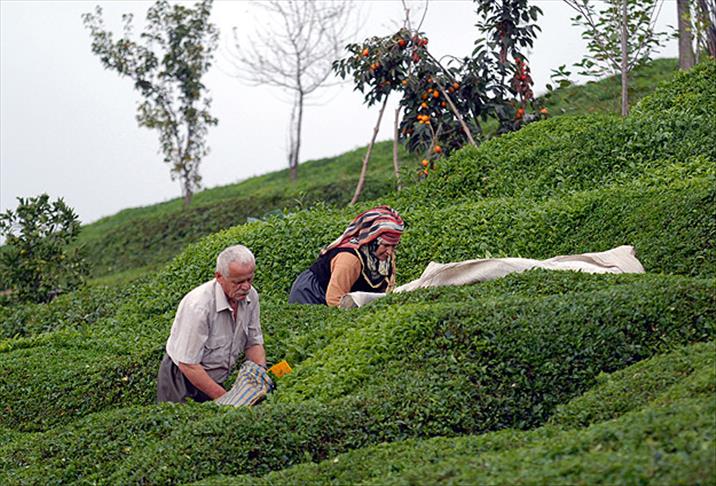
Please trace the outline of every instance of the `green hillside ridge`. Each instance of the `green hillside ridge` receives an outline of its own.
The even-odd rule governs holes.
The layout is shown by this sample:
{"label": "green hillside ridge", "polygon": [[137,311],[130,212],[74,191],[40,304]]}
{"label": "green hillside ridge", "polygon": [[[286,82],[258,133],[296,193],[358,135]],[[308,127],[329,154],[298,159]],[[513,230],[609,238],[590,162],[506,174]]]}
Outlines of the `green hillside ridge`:
{"label": "green hillside ridge", "polygon": [[[294,183],[290,183],[287,169],[248,179],[235,184],[204,190],[196,194],[189,209],[184,209],[180,198],[147,207],[128,209],[83,227],[78,243],[85,246],[94,277],[130,270],[129,277],[134,276],[133,269],[145,267],[149,270],[157,268],[175,256],[188,244],[217,231],[244,223],[250,218],[261,218],[286,208],[298,209],[320,202],[333,205],[345,206],[351,199],[358,177],[365,149],[357,149],[339,156],[303,163],[299,169],[299,179]],[[392,158],[392,142],[381,142],[374,148],[366,179],[364,198],[374,199],[390,192],[396,187]],[[401,147],[400,156],[404,162],[409,159]]]}
{"label": "green hillside ridge", "polygon": [[[391,295],[368,307],[348,311],[284,303],[292,280],[359,210],[377,203],[373,200],[350,210],[321,205],[222,230],[186,247],[169,265],[105,296],[98,286],[37,308],[0,309],[6,338],[0,341],[0,484],[92,482],[108,484],[209,482],[306,483],[563,483],[710,482],[715,478],[714,341],[716,334],[716,165],[712,136],[716,128],[716,63],[710,61],[676,77],[646,98],[627,119],[594,115],[549,120],[454,155],[423,183],[378,199],[397,207],[408,227],[398,254],[400,284],[418,276],[428,262],[495,256],[547,257],[633,244],[648,273],[639,275],[594,275],[571,272],[532,271],[481,284]],[[255,284],[262,298],[262,321],[269,360],[288,359],[295,368],[263,405],[250,409],[229,409],[210,405],[154,405],[155,377],[177,303],[187,290],[212,277],[215,254],[226,245],[241,242],[254,249],[258,264]]]}
{"label": "green hillside ridge", "polygon": [[[361,148],[339,156],[303,163],[299,169],[299,180],[295,183],[289,182],[287,169],[248,179],[238,183],[204,190],[196,194],[191,209],[183,211],[181,198],[146,207],[129,209],[84,226],[80,238],[80,243],[86,246],[94,277],[105,276],[98,284],[132,279],[143,272],[157,269],[179,253],[188,244],[216,231],[243,223],[249,218],[260,218],[285,208],[292,210],[310,206],[319,201],[338,206],[345,206],[353,194],[365,148]],[[553,114],[618,113],[620,84],[614,77],[603,80],[557,90],[546,104]],[[374,149],[369,167],[363,200],[373,200],[391,193],[396,185],[393,173],[391,140],[378,143]],[[630,99],[635,102],[651,91],[656,84],[672,77],[676,69],[676,61],[672,59],[660,59],[634,72]],[[415,161],[400,148],[400,157],[403,167],[402,183],[409,186],[414,180]],[[125,274],[108,277],[119,272]]]}
{"label": "green hillside ridge", "polygon": [[[411,439],[352,451],[320,463],[306,463],[262,476],[213,477],[193,484],[201,485],[284,484],[428,484],[444,482],[482,484],[486,483],[517,484],[569,483],[608,484],[648,482],[694,484],[708,481],[715,473],[713,438],[716,431],[711,417],[716,413],[714,346],[713,342],[686,347],[636,364],[610,375],[600,375],[598,384],[584,395],[571,401],[554,415],[547,425],[528,432],[509,430],[474,436],[420,440]],[[673,430],[665,430],[664,423],[677,430],[680,446],[694,449],[699,456],[698,466],[684,463],[675,451]],[[573,416],[582,416],[585,409],[589,410],[590,416],[575,423]]]}

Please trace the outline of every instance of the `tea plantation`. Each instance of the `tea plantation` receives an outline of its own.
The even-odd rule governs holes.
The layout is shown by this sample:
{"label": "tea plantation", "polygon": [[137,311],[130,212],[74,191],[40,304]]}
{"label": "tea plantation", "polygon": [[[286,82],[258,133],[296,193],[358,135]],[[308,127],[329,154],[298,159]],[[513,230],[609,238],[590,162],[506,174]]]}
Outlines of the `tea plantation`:
{"label": "tea plantation", "polygon": [[[455,154],[424,182],[347,210],[320,204],[222,230],[188,246],[166,266],[118,288],[91,287],[45,305],[0,309],[4,336],[0,344],[0,484],[106,483],[110,484],[712,484],[716,479],[716,62],[707,62],[676,76],[642,100],[629,117],[586,115],[557,117]],[[231,409],[210,404],[154,405],[156,374],[177,304],[186,291],[212,277],[216,252],[233,243],[247,244],[257,255],[256,287],[262,298],[262,321],[269,361],[288,359],[296,371],[278,381],[278,388],[262,405],[248,409]],[[397,254],[399,284],[417,277],[429,261],[450,261],[491,256],[546,258],[559,254],[601,251],[624,244],[633,245],[647,273],[639,275],[594,275],[571,272],[532,271],[477,285],[433,289],[391,295],[361,309],[344,310],[285,304],[290,283],[360,210],[378,202],[392,204],[406,220],[407,230]]]}

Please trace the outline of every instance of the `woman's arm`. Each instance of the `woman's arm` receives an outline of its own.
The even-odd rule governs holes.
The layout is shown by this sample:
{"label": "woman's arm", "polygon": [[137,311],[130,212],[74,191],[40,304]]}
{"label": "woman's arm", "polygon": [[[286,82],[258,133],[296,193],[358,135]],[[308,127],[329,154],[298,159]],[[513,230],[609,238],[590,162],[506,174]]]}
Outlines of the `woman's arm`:
{"label": "woman's arm", "polygon": [[358,257],[352,253],[342,252],[335,256],[331,261],[331,277],[326,292],[326,302],[328,306],[337,307],[343,295],[348,294],[360,275],[361,269],[361,263]]}

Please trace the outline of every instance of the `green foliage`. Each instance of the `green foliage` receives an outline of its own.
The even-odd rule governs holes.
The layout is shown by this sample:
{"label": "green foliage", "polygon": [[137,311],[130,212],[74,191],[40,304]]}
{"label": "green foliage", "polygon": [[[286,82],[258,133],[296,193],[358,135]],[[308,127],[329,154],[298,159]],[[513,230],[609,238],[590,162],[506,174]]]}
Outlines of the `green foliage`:
{"label": "green foliage", "polygon": [[80,224],[77,216],[71,208],[60,198],[51,203],[46,193],[36,197],[26,198],[18,198],[19,204],[15,211],[8,210],[0,216],[0,236],[5,237],[5,246],[0,253],[0,273],[6,281],[2,285],[13,291],[16,298],[22,302],[48,302],[58,295],[82,286],[87,270],[79,248],[70,249],[70,244],[79,236]]}
{"label": "green foliage", "polygon": [[621,72],[622,52],[622,28],[626,27],[627,72],[637,66],[642,65],[649,61],[652,52],[666,41],[667,33],[654,31],[654,17],[658,15],[659,3],[652,0],[625,0],[625,2],[610,2],[597,11],[594,5],[585,0],[570,0],[566,2],[579,14],[571,19],[573,24],[583,29],[582,37],[586,40],[588,53],[575,66],[582,70],[580,74],[597,77]]}
{"label": "green foliage", "polygon": [[[650,402],[660,405],[641,411],[643,404],[638,400],[626,410],[621,422],[603,422],[585,431],[563,432],[553,426],[526,433],[511,430],[489,435],[383,445],[339,457],[337,453],[408,436],[403,427],[412,423],[421,437],[430,436],[431,422],[442,418],[436,415],[426,422],[420,415],[425,404],[418,396],[368,393],[363,397],[347,398],[324,404],[313,401],[293,405],[270,403],[254,409],[224,409],[207,405],[132,407],[86,417],[67,426],[34,436],[19,437],[2,449],[0,469],[12,483],[41,478],[45,481],[69,481],[81,478],[90,482],[185,482],[219,474],[248,474],[259,476],[300,463],[309,463],[299,468],[286,470],[284,474],[317,474],[348,473],[351,468],[362,468],[359,476],[370,476],[388,468],[408,473],[421,463],[423,455],[441,445],[453,444],[435,456],[434,464],[450,458],[466,465],[487,453],[494,452],[511,455],[510,463],[520,457],[556,457],[580,456],[591,451],[600,442],[610,450],[619,450],[625,458],[617,467],[626,471],[634,457],[639,457],[643,434],[657,430],[661,441],[678,438],[683,431],[694,431],[686,436],[703,438],[692,448],[684,445],[679,438],[668,451],[691,451],[684,461],[693,465],[700,460],[700,471],[709,464],[698,451],[708,435],[714,391],[713,344],[694,348],[694,353],[678,352],[692,357],[684,369],[693,368],[697,372],[682,375],[676,386],[669,366],[642,366],[637,372],[663,375],[663,381],[656,376],[648,379],[659,384]],[[456,393],[450,382],[430,390],[433,400],[439,392],[450,395],[442,400],[445,405]],[[636,373],[624,372],[619,378],[626,390]],[[336,461],[328,471],[328,462],[316,467],[309,462],[327,460]],[[498,475],[523,470],[511,468],[495,470]],[[661,474],[672,472],[667,461]],[[604,408],[609,409],[612,403],[604,402]]]}
{"label": "green foliage", "polygon": [[617,418],[633,410],[638,409],[656,400],[666,402],[673,395],[673,391],[668,395],[664,393],[671,388],[681,388],[687,397],[712,392],[716,384],[707,373],[715,369],[716,347],[711,342],[678,349],[671,353],[654,357],[614,373],[597,376],[597,385],[585,394],[558,408],[555,414],[550,418],[549,423],[564,428],[578,429]]}
{"label": "green foliage", "polygon": [[[714,376],[714,346],[712,342],[687,347],[643,362],[602,378],[608,385],[596,385],[595,391],[604,393],[600,401],[594,401],[595,413],[615,420],[592,422],[587,430],[569,431],[553,424],[527,432],[508,430],[476,436],[403,441],[362,448],[319,463],[305,463],[261,476],[215,476],[196,483],[203,485],[284,484],[402,484],[414,479],[416,483],[424,483],[427,474],[435,484],[449,480],[457,483],[548,482],[579,484],[653,482],[671,483],[675,478],[691,483],[703,482],[714,475],[714,461],[708,457],[713,451],[713,424],[706,418],[713,410]],[[635,402],[628,405],[622,403],[618,413],[599,413],[600,407],[609,410],[614,406],[607,388],[627,391],[633,387],[648,394],[627,393]],[[583,400],[578,397],[566,406],[576,409]],[[673,441],[676,437],[685,447],[677,449]],[[696,424],[689,413],[701,414]],[[679,452],[688,449],[693,453],[686,456]],[[680,397],[665,404],[665,398]],[[647,381],[651,386],[646,390],[642,388]],[[659,458],[654,468],[654,455]]]}
{"label": "green foliage", "polygon": [[92,286],[60,296],[48,304],[31,304],[0,307],[0,339],[18,337],[25,337],[58,330],[73,329],[92,325],[102,318],[112,314],[116,311],[115,304],[131,294],[132,288],[128,286]]}
{"label": "green foliage", "polygon": [[171,5],[165,0],[157,0],[147,11],[146,28],[141,37],[141,43],[132,39],[132,15],[123,14],[124,28],[123,37],[115,41],[112,33],[104,28],[101,7],[97,6],[94,13],[82,14],[83,21],[92,39],[92,52],[99,57],[103,66],[133,80],[135,88],[141,93],[143,100],[138,106],[137,119],[140,126],[158,130],[165,162],[171,165],[172,179],[180,178],[186,207],[190,203],[194,192],[200,187],[201,177],[198,170],[201,158],[208,153],[205,140],[209,126],[218,124],[218,120],[210,115],[210,101],[201,77],[208,71],[218,39],[218,31],[215,25],[209,22],[212,0],[201,0],[192,9],[181,5]]}
{"label": "green foliage", "polygon": [[[205,190],[196,195],[190,208],[183,210],[179,199],[148,207],[127,210],[84,227],[80,240],[86,249],[88,262],[92,265],[93,275],[98,276],[145,266],[157,267],[179,254],[186,245],[215,232],[256,219],[263,219],[286,208],[294,210],[311,206],[321,201],[330,205],[343,206],[351,199],[360,168],[361,150],[356,150],[336,157],[302,163],[302,178],[288,185],[288,171],[284,170],[257,177],[232,185]],[[394,187],[392,172],[392,150],[389,142],[376,144],[373,153],[374,162],[369,168],[364,193],[367,199],[378,198],[392,191]],[[403,182],[406,186],[410,181],[406,178]]]}
{"label": "green foliage", "polygon": [[[560,397],[585,388],[599,371],[614,369],[680,342],[703,339],[714,332],[714,281],[655,276],[627,276],[626,284],[603,288],[602,277],[569,273],[559,275],[541,271],[541,275],[515,275],[508,281],[483,283],[485,299],[475,299],[476,288],[466,287],[444,300],[376,307],[348,313],[326,308],[310,309],[264,300],[267,346],[270,361],[288,357],[299,367],[290,377],[280,382],[277,400],[298,400],[305,396],[323,400],[360,392],[363,386],[387,387],[380,396],[418,393],[414,388],[433,383],[435,394],[443,372],[459,378],[452,400],[465,399],[474,392],[471,380],[479,380],[495,393],[491,400],[471,398],[473,415],[447,418],[439,414],[435,430],[446,434],[451,428],[441,421],[465,420],[463,427],[486,427],[476,416],[495,414],[488,429],[509,421],[540,422]],[[82,330],[7,341],[0,360],[4,373],[0,380],[0,399],[6,406],[1,424],[25,431],[45,430],[91,412],[153,402],[156,373],[176,303],[185,290],[180,287],[156,292],[156,283],[137,294],[145,303],[128,302],[116,315]],[[512,382],[534,390],[535,409],[526,406]],[[421,392],[426,401],[437,400],[431,407],[410,411],[425,420],[443,400]],[[537,362],[553,371],[545,377],[537,373]],[[512,297],[501,292],[507,286],[521,289]],[[416,369],[417,376],[400,377],[402,369]],[[382,382],[364,382],[369,377],[384,377]],[[36,400],[36,396],[51,393],[51,400]],[[492,410],[501,402],[506,408],[503,413]],[[585,365],[583,382],[577,370]],[[385,368],[393,371],[372,374]],[[579,291],[564,292],[570,286]],[[502,374],[503,366],[513,370]]]}
{"label": "green foliage", "polygon": [[[399,281],[414,279],[430,260],[450,261],[487,256],[549,257],[559,254],[604,250],[622,244],[633,244],[648,273],[633,275],[595,275],[572,272],[526,272],[472,286],[431,289],[389,296],[368,307],[345,311],[324,307],[286,305],[285,298],[292,280],[361,208],[338,210],[326,205],[278,214],[222,231],[189,246],[171,264],[116,294],[116,304],[85,323],[81,311],[101,288],[93,288],[75,304],[58,300],[37,315],[31,329],[52,331],[0,340],[0,483],[184,483],[204,479],[214,482],[301,483],[433,483],[562,482],[575,483],[706,482],[714,476],[714,340],[716,336],[716,179],[713,148],[706,137],[714,118],[688,104],[705,98],[688,95],[688,82],[680,80],[655,92],[645,105],[654,107],[622,121],[606,117],[578,118],[535,124],[518,133],[458,153],[427,183],[389,197],[409,224],[398,255]],[[253,248],[258,264],[255,284],[262,297],[262,317],[269,361],[288,358],[295,370],[260,407],[229,410],[209,404],[154,405],[156,374],[177,303],[188,290],[211,277],[217,251],[237,242]],[[701,81],[710,74],[695,69],[690,75],[695,89],[715,89]],[[677,94],[687,100],[683,106],[659,99]],[[171,204],[135,212],[170,211]]]}
{"label": "green foliage", "polygon": [[[663,117],[670,117],[687,115],[703,117],[708,120],[713,120],[716,112],[716,100],[714,96],[714,80],[716,76],[716,59],[706,59],[687,72],[680,71],[675,74],[673,80],[661,84],[653,94],[641,100],[634,109],[632,116],[642,119],[657,119]],[[709,149],[709,145],[704,145],[704,149]]]}

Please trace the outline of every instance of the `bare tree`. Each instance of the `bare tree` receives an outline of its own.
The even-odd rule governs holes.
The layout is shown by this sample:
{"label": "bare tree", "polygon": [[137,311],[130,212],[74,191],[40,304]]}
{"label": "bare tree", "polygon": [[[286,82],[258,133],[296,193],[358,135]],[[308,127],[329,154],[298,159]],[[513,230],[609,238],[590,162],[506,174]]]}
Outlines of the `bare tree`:
{"label": "bare tree", "polygon": [[289,124],[289,137],[288,158],[291,180],[296,180],[301,145],[303,114],[308,98],[322,87],[330,86],[329,79],[332,63],[339,55],[344,45],[357,31],[358,24],[354,15],[355,8],[352,0],[287,0],[266,1],[254,4],[269,14],[270,19],[259,28],[252,37],[252,42],[242,45],[234,28],[235,51],[229,54],[230,59],[237,69],[236,77],[254,85],[267,85],[277,87],[290,94],[292,106]]}
{"label": "bare tree", "polygon": [[621,112],[623,116],[628,115],[628,73],[639,65],[648,61],[654,49],[661,45],[667,34],[655,31],[655,24],[664,0],[608,0],[605,8],[597,12],[594,7],[594,3],[587,0],[562,0],[579,14],[572,19],[573,24],[584,28],[582,35],[587,41],[588,54],[576,66],[583,68],[580,74],[597,77],[612,73],[621,76],[622,89],[621,94]]}

